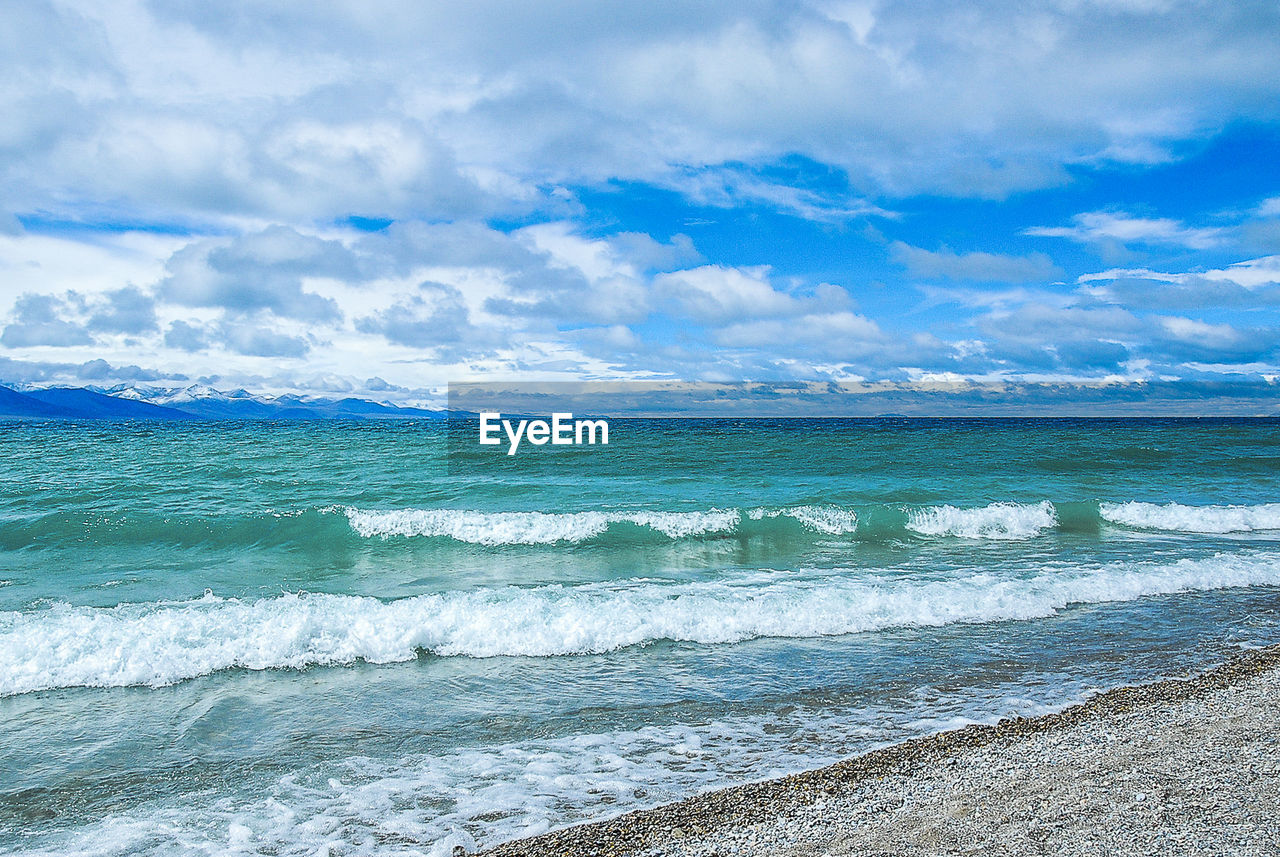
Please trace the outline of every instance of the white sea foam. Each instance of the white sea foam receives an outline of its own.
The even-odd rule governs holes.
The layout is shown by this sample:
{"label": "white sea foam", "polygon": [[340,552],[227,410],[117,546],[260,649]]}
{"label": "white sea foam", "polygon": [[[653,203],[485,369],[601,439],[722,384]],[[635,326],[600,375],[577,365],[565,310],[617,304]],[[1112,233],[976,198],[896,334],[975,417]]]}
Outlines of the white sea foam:
{"label": "white sea foam", "polygon": [[1280,530],[1280,503],[1256,505],[1226,505],[1192,506],[1175,503],[1159,504],[1140,502],[1100,503],[1100,514],[1105,520],[1134,528],[1209,534],[1239,533]]}
{"label": "white sea foam", "polygon": [[1023,504],[1000,502],[977,508],[961,508],[945,505],[912,510],[908,512],[907,528],[921,534],[935,536],[952,536],[971,539],[1022,540],[1032,538],[1057,525],[1058,520],[1055,507],[1048,500],[1033,504]]}
{"label": "white sea foam", "polygon": [[193,601],[126,604],[109,609],[58,604],[43,610],[0,613],[0,696],[70,686],[163,685],[225,669],[301,668],[315,665],[406,662],[425,650],[441,656],[545,656],[597,653],[663,640],[710,644],[732,643],[760,637],[809,638],[913,625],[926,626],[1045,617],[1071,604],[1130,600],[1154,594],[1280,583],[1280,554],[1260,553],[1154,563],[1048,567],[1030,578],[983,571],[924,581],[867,570],[817,573],[737,573],[712,581],[675,582],[641,578],[571,586],[505,587],[422,595],[386,602],[371,597],[318,594],[289,594],[250,602],[207,594]]}
{"label": "white sea foam", "polygon": [[643,511],[548,513],[540,512],[487,512],[445,509],[407,509],[384,511],[371,511],[349,508],[345,512],[352,527],[362,537],[410,536],[447,537],[458,541],[484,545],[529,544],[552,544],[562,542],[579,542],[601,535],[612,523],[628,523],[652,529],[674,539],[704,534],[733,532],[742,517],[737,509],[681,512],[667,511]]}
{"label": "white sea foam", "polygon": [[760,520],[766,518],[789,517],[795,519],[811,530],[830,535],[852,534],[857,531],[857,517],[854,512],[837,506],[827,505],[804,505],[795,507],[777,508],[761,508],[749,510],[746,515],[753,520]]}
{"label": "white sea foam", "polygon": [[209,854],[266,853],[281,855],[409,855],[447,857],[461,844],[468,852],[568,824],[608,817],[628,810],[665,803],[729,783],[770,778],[818,766],[903,738],[1017,714],[1035,715],[1084,698],[1083,687],[1046,679],[1027,686],[1005,685],[960,695],[935,691],[891,705],[822,708],[792,707],[781,713],[737,715],[720,719],[510,741],[434,754],[394,754],[393,758],[354,757],[323,762],[280,777],[232,784],[113,812],[107,819],[24,839],[14,857],[158,857],[175,853]]}
{"label": "white sea foam", "polygon": [[[673,539],[735,532],[745,515],[737,508],[690,511],[658,511],[652,510],[563,512],[489,512],[449,509],[405,509],[381,511],[347,508],[343,510],[356,533],[366,538],[396,536],[421,537],[447,537],[457,541],[490,546],[523,544],[532,545],[581,542],[601,535],[613,524],[630,524],[651,529]],[[753,519],[783,516],[793,518],[809,529],[831,535],[853,533],[858,522],[853,512],[834,506],[803,505],[773,509],[753,509],[744,514]]]}

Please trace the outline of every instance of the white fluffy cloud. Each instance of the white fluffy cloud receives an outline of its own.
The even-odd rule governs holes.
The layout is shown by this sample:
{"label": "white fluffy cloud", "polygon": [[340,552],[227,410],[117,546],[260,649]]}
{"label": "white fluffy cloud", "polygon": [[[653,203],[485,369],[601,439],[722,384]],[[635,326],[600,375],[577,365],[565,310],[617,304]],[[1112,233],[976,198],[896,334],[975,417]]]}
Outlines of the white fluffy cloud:
{"label": "white fluffy cloud", "polygon": [[[1081,168],[1168,162],[1221,128],[1280,119],[1280,9],[1271,4],[1132,3],[990,0],[981,4],[814,0],[608,5],[569,0],[535,4],[328,0],[304,5],[86,0],[32,0],[5,11],[13,37],[0,54],[0,207],[0,354],[13,377],[118,378],[215,376],[305,388],[411,390],[469,373],[934,376],[1052,371],[1177,373],[1181,360],[1274,362],[1268,328],[1279,276],[1276,198],[1248,199],[1231,213],[1134,214],[1099,198],[1070,220],[1013,224],[1000,236],[982,224],[924,223],[937,196],[996,198],[1065,184]],[[640,185],[645,193],[795,223],[825,235],[809,281],[781,275],[782,261],[698,232],[646,210],[625,226],[590,200]],[[1128,268],[1054,282],[1123,259]],[[1224,306],[1250,310],[1256,318],[1222,317]]]}
{"label": "white fluffy cloud", "polygon": [[1195,272],[1166,273],[1145,269],[1113,269],[1079,276],[1078,281],[1082,283],[1128,279],[1148,280],[1157,282],[1182,284],[1197,281],[1215,281],[1232,283],[1251,290],[1267,286],[1280,285],[1280,256],[1269,256],[1235,263],[1224,268]]}
{"label": "white fluffy cloud", "polygon": [[[223,379],[225,385],[273,384],[294,389],[319,385],[377,395],[404,395],[479,372],[544,377],[671,375],[707,379],[812,377],[899,378],[955,374],[967,377],[1086,376],[1147,377],[1184,372],[1188,365],[1247,365],[1259,373],[1274,364],[1280,343],[1261,308],[1280,302],[1280,257],[1261,257],[1205,271],[1166,273],[1145,269],[1115,269],[1081,277],[1074,290],[1043,285],[983,289],[963,284],[921,287],[915,312],[960,307],[931,331],[902,326],[902,314],[874,314],[857,306],[848,288],[779,278],[769,267],[707,264],[683,235],[664,243],[638,233],[594,236],[561,220],[504,232],[478,223],[398,224],[380,232],[267,226],[235,235],[186,237],[160,262],[128,261],[138,243],[118,234],[95,252],[129,275],[123,287],[79,289],[51,255],[49,289],[25,288],[0,307],[0,341],[11,377],[44,377],[42,366],[58,365],[61,379],[152,377]],[[889,249],[900,260],[960,280],[1029,275],[1039,258],[937,251],[907,261],[901,245]],[[1253,307],[1255,315],[1231,319],[1212,315],[1229,306]],[[369,377],[385,387],[366,389]]]}
{"label": "white fluffy cloud", "polygon": [[1202,250],[1217,246],[1224,241],[1224,230],[1218,228],[1190,227],[1170,218],[1150,218],[1136,217],[1120,212],[1092,212],[1076,215],[1071,226],[1061,227],[1033,227],[1024,231],[1026,235],[1064,238],[1087,243],[1113,242],[1119,245],[1141,244],[1170,245]]}
{"label": "white fluffy cloud", "polygon": [[842,309],[850,303],[848,294],[837,286],[821,285],[812,294],[800,294],[778,289],[771,281],[768,266],[737,268],[718,265],[708,265],[661,275],[655,282],[658,294],[681,316],[696,322],[717,324],[759,317],[787,318],[820,310],[830,312]]}
{"label": "white fluffy cloud", "polygon": [[846,310],[832,313],[816,313],[785,320],[776,319],[742,322],[727,326],[715,336],[717,341],[726,346],[745,348],[765,346],[780,346],[799,354],[809,354],[816,346],[828,359],[851,360],[863,358],[886,342],[887,338],[876,322]]}
{"label": "white fluffy cloud", "polygon": [[[26,34],[5,51],[4,127],[0,132],[7,205],[17,210],[193,219],[247,217],[324,219],[352,214],[440,220],[558,205],[557,187],[619,179],[655,182],[713,202],[752,199],[817,218],[869,209],[862,196],[915,191],[994,195],[1061,182],[1068,163],[1115,159],[1151,162],[1179,140],[1239,119],[1274,120],[1280,100],[1280,13],[1267,4],[1226,4],[1208,15],[1192,0],[1150,6],[1038,3],[750,2],[716,5],[680,2],[604,8],[578,2],[522,4],[385,2],[372,5],[341,0],[290,6],[166,3],[37,0],[10,11],[12,31]],[[847,170],[858,194],[838,197],[761,178],[749,169],[794,154]]]}
{"label": "white fluffy cloud", "polygon": [[[0,311],[0,343],[15,360],[47,360],[53,348],[69,367],[102,356],[117,366],[141,360],[187,378],[215,365],[226,378],[289,373],[300,379],[324,370],[339,378],[357,368],[407,390],[442,384],[456,371],[659,373],[768,364],[777,352],[863,355],[886,339],[874,322],[852,312],[849,294],[837,285],[808,286],[772,277],[768,268],[704,265],[689,239],[679,235],[665,243],[635,232],[593,238],[563,222],[542,223],[505,233],[479,224],[417,222],[372,233],[332,229],[323,234],[275,224],[236,235],[193,237],[171,251],[164,263],[136,267],[129,287],[98,291],[22,292]],[[695,338],[687,347],[673,344],[661,325],[685,325]],[[734,354],[717,354],[711,346],[733,348]]]}

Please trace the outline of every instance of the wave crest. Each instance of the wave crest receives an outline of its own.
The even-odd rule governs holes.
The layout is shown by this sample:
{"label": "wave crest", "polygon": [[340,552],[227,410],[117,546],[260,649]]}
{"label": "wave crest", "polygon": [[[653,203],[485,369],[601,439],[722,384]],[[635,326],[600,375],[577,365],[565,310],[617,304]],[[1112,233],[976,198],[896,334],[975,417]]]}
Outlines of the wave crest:
{"label": "wave crest", "polygon": [[858,518],[855,512],[837,506],[827,505],[801,505],[803,506],[769,509],[752,509],[746,515],[753,520],[761,520],[767,518],[789,517],[796,520],[806,527],[817,532],[832,535],[850,534],[856,532],[858,525]]}
{"label": "wave crest", "polygon": [[705,644],[732,643],[760,637],[812,638],[906,626],[928,626],[1047,617],[1071,604],[1134,600],[1147,595],[1280,583],[1280,553],[1229,555],[1167,563],[1121,563],[1105,566],[1065,566],[1025,578],[978,572],[942,580],[921,581],[863,571],[825,575],[741,573],[715,581],[676,582],[641,579],[569,586],[507,587],[416,596],[388,602],[365,596],[289,594],[250,602],[207,594],[193,601],[126,604],[109,609],[58,604],[35,612],[0,612],[0,696],[73,686],[164,685],[225,669],[299,668],[357,662],[387,663],[414,660],[422,650],[442,656],[544,656],[599,653],[665,640]]}
{"label": "wave crest", "polygon": [[922,535],[941,536],[953,536],[972,539],[1021,540],[1032,538],[1057,525],[1058,517],[1054,505],[1047,500],[1034,504],[1023,504],[1000,502],[977,508],[963,508],[947,505],[929,507],[908,512],[907,528]]}
{"label": "wave crest", "polygon": [[1100,514],[1105,520],[1134,528],[1209,534],[1220,534],[1280,530],[1280,504],[1191,506],[1176,503],[1160,504],[1141,502],[1100,503]]}
{"label": "wave crest", "polygon": [[367,511],[350,508],[345,511],[352,528],[363,537],[409,536],[446,537],[463,542],[484,545],[527,544],[553,544],[559,542],[579,542],[603,534],[612,523],[628,523],[652,529],[674,539],[697,535],[732,532],[741,518],[737,510],[712,510],[693,512],[652,511],[547,513],[543,512],[487,512],[441,509],[409,509],[385,511]]}
{"label": "wave crest", "polygon": [[446,537],[457,541],[488,546],[507,545],[539,545],[582,542],[602,535],[614,524],[627,524],[650,529],[673,539],[738,532],[744,518],[755,521],[784,517],[793,519],[809,530],[830,535],[849,534],[857,530],[857,515],[852,511],[835,506],[802,505],[791,507],[742,511],[735,508],[697,511],[525,512],[489,512],[443,509],[411,509],[372,511],[351,508],[343,509],[352,528],[362,537]]}

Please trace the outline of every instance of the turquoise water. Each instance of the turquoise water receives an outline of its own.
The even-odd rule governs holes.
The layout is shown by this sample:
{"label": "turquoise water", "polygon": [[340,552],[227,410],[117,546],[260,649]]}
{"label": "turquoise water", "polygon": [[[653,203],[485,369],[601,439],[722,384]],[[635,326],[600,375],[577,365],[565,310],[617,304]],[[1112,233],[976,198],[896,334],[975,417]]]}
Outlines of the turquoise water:
{"label": "turquoise water", "polygon": [[319,853],[447,853],[819,764],[893,740],[959,724],[1057,708],[1102,687],[1185,673],[1246,646],[1280,642],[1280,423],[1273,420],[623,422],[610,448],[564,449],[497,463],[457,453],[439,423],[2,423],[0,435],[0,852],[64,854]]}

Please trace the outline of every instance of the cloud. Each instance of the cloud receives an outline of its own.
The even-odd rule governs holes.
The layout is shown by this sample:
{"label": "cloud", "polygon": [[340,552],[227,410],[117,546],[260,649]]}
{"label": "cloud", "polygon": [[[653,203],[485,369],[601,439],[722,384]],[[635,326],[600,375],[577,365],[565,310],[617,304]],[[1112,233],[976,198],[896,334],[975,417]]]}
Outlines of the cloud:
{"label": "cloud", "polygon": [[1175,359],[1192,362],[1213,363],[1248,363],[1273,359],[1280,350],[1280,329],[1255,327],[1240,329],[1224,323],[1211,323],[1183,317],[1172,316],[1155,319],[1164,333],[1155,337],[1156,349],[1162,350]]}
{"label": "cloud", "polygon": [[93,340],[81,324],[66,320],[63,315],[72,309],[67,301],[54,296],[27,293],[20,297],[15,304],[13,319],[0,334],[0,344],[10,348],[49,346],[61,347],[90,344]]}
{"label": "cloud", "polygon": [[1100,272],[1081,275],[1077,280],[1081,284],[1112,280],[1145,280],[1162,283],[1186,284],[1198,281],[1214,281],[1234,284],[1250,291],[1280,285],[1280,255],[1273,255],[1234,263],[1224,268],[1195,272],[1166,273],[1143,268],[1133,269],[1111,269]]}
{"label": "cloud", "polygon": [[1241,225],[1241,245],[1253,251],[1264,253],[1274,253],[1280,250],[1280,218],[1248,221]]}
{"label": "cloud", "polygon": [[158,326],[154,298],[144,293],[136,287],[131,286],[105,294],[106,305],[88,319],[88,328],[92,331],[102,333],[143,334],[156,330]]}
{"label": "cloud", "polygon": [[1211,324],[1183,317],[1164,317],[1159,320],[1163,328],[1172,336],[1180,341],[1211,341],[1221,343],[1235,340],[1238,332],[1228,324]]}
{"label": "cloud", "polygon": [[204,327],[200,325],[181,320],[177,320],[172,323],[164,335],[163,344],[167,347],[189,352],[201,351],[210,347],[210,338]]}
{"label": "cloud", "polygon": [[920,309],[949,304],[965,308],[1001,311],[1031,303],[1052,307],[1070,306],[1078,303],[1078,296],[1063,293],[1043,288],[1016,286],[997,289],[965,287],[943,287],[923,285],[917,288],[927,297]]}
{"label": "cloud", "polygon": [[[485,303],[486,310],[496,315],[517,319],[558,319],[572,325],[627,323],[643,319],[651,312],[652,303],[645,276],[658,241],[647,247],[639,247],[633,235],[618,244],[606,239],[583,236],[565,221],[534,224],[516,231],[512,236],[530,254],[516,268],[504,272],[507,294],[492,296]],[[682,253],[681,247],[672,244],[671,252]],[[629,253],[638,249],[641,256],[633,257]]]}
{"label": "cloud", "polygon": [[789,346],[799,346],[798,352],[807,354],[815,345],[834,359],[851,359],[861,357],[876,349],[886,341],[886,336],[874,321],[849,311],[817,313],[786,320],[775,319],[741,322],[727,326],[716,333],[715,338],[719,344],[739,348],[762,348],[790,350]]}
{"label": "cloud", "polygon": [[140,336],[154,332],[158,327],[154,298],[134,285],[98,294],[84,294],[74,291],[52,294],[24,293],[15,303],[12,320],[0,337],[0,344],[12,348],[39,346],[64,347],[89,346],[96,341],[95,334]]}
{"label": "cloud", "polygon": [[1147,315],[1127,306],[1081,306],[1051,307],[1029,303],[1012,310],[992,313],[976,322],[985,337],[984,352],[1000,365],[1064,372],[1084,372],[1104,369],[1131,377],[1138,366],[1143,373],[1179,377],[1194,375],[1188,364],[1256,364],[1274,360],[1280,352],[1280,328],[1214,321],[1180,315]]}
{"label": "cloud", "polygon": [[208,324],[176,319],[165,331],[163,341],[165,347],[186,352],[218,351],[252,357],[271,358],[296,358],[304,356],[311,350],[311,344],[305,337],[281,331],[264,319],[239,317]]}
{"label": "cloud", "polygon": [[223,345],[230,351],[243,355],[272,358],[299,358],[305,356],[310,349],[310,345],[305,338],[280,332],[265,326],[246,324],[222,325],[218,333]]}
{"label": "cloud", "polygon": [[1062,360],[1064,354],[1081,354],[1082,348],[1100,343],[1112,343],[1104,349],[1105,353],[1115,353],[1114,344],[1140,341],[1144,323],[1137,315],[1118,307],[1057,307],[1038,304],[1026,304],[1010,311],[993,313],[978,321],[977,327],[992,339],[991,354],[1010,360],[1037,365],[1071,365],[1069,360]]}
{"label": "cloud", "polygon": [[658,271],[667,271],[703,261],[703,256],[695,247],[691,238],[687,235],[678,233],[672,236],[669,242],[661,242],[646,233],[634,232],[622,232],[610,236],[608,240],[620,257],[627,259],[639,270]]}
{"label": "cloud", "polygon": [[654,179],[655,183],[680,191],[691,203],[722,208],[737,208],[759,205],[817,222],[836,223],[866,216],[897,217],[894,213],[855,195],[841,187],[846,181],[836,180],[833,187],[807,188],[796,184],[793,176],[770,178],[739,165],[718,165],[711,168],[677,171],[667,176]]}
{"label": "cloud", "polygon": [[1191,276],[1171,282],[1157,277],[1144,277],[1141,271],[1135,271],[1131,276],[1122,275],[1105,282],[1088,281],[1076,291],[1078,295],[1089,301],[1122,305],[1131,308],[1169,310],[1173,309],[1250,308],[1280,304],[1280,290],[1255,292],[1227,280],[1217,280]]}
{"label": "cloud", "polygon": [[[361,258],[361,269],[372,275],[408,276],[423,266],[454,268],[490,268],[504,270],[518,270],[539,264],[539,254],[516,236],[472,220],[432,223],[416,220],[394,222],[384,230],[363,235],[351,243],[350,249]],[[571,231],[571,227],[563,225],[564,231]]]}
{"label": "cloud", "polygon": [[385,311],[357,320],[355,326],[358,331],[382,336],[391,343],[417,349],[432,349],[454,345],[473,338],[481,338],[470,322],[469,311],[461,293],[456,288],[436,283],[424,283],[419,287],[421,292],[399,301]]}
{"label": "cloud", "polygon": [[247,313],[266,309],[279,317],[311,321],[333,321],[341,316],[340,310],[334,300],[304,289],[304,278],[354,278],[358,276],[357,266],[350,252],[339,242],[302,234],[289,227],[273,226],[266,229],[228,239],[212,238],[194,242],[173,255],[167,263],[168,275],[158,286],[159,291],[168,301],[188,307],[215,307],[234,313]]}
{"label": "cloud", "polygon": [[[635,229],[656,215],[646,209],[640,216],[501,220],[294,223],[241,222],[212,233],[150,235],[134,229],[104,230],[35,224],[20,236],[0,237],[1,288],[14,307],[0,336],[3,348],[58,347],[66,356],[65,373],[108,380],[116,368],[144,364],[140,372],[218,378],[221,385],[372,391],[371,375],[399,398],[462,373],[554,377],[811,378],[815,379],[1196,377],[1276,374],[1277,257],[1263,255],[1228,265],[1219,253],[1181,253],[1171,258],[1204,260],[1201,270],[1128,267],[1079,276],[1081,254],[1067,248],[1059,260],[1077,265],[1072,285],[1047,281],[1061,273],[1009,224],[989,230],[988,246],[1028,248],[1006,253],[954,250],[934,237],[970,234],[953,222],[936,222],[927,202],[882,225],[897,241],[830,223],[811,226],[760,214],[763,226],[729,224],[687,235]],[[810,247],[743,246],[781,222],[791,234],[821,233],[820,251],[804,259]],[[923,283],[916,285],[882,258],[886,246],[892,259]],[[734,258],[777,259],[777,265],[733,263]]]}
{"label": "cloud", "polygon": [[190,379],[179,373],[166,373],[140,367],[136,365],[113,365],[102,359],[98,359],[77,363],[21,360],[0,356],[0,383],[7,385],[13,384],[34,383],[43,385],[62,384],[83,384],[107,380],[118,382],[141,382],[163,380],[180,384]]}
{"label": "cloud", "polygon": [[1226,268],[1207,271],[1202,275],[1205,279],[1220,280],[1236,283],[1248,289],[1253,289],[1280,284],[1280,255],[1271,256],[1234,263]]}
{"label": "cloud", "polygon": [[905,267],[910,275],[926,279],[944,279],[1016,283],[1051,280],[1062,274],[1045,253],[1034,253],[1022,256],[976,252],[956,253],[944,245],[937,251],[930,251],[909,245],[901,241],[894,241],[890,247],[890,256],[896,263]]}
{"label": "cloud", "polygon": [[[1177,155],[1179,144],[1240,122],[1273,122],[1280,102],[1279,13],[1270,4],[1229,4],[1206,18],[1199,3],[1177,0],[1155,6],[993,1],[982,4],[752,1],[727,6],[674,4],[604,12],[566,1],[529,8],[439,6],[394,0],[373,16],[348,3],[227,10],[195,3],[56,4],[31,0],[13,26],[26,36],[4,52],[6,118],[0,137],[6,204],[16,210],[225,224],[238,218],[331,221],[353,214],[398,219],[451,220],[565,211],[564,188],[603,187],[616,180],[656,184],[709,202],[717,192],[819,221],[861,216],[871,198],[918,193],[994,196],[1066,182],[1074,164],[1146,163]],[[828,187],[771,180],[767,169],[798,155],[848,178]]]}
{"label": "cloud", "polygon": [[747,318],[795,316],[821,308],[834,309],[849,305],[849,297],[841,288],[828,285],[821,286],[811,295],[799,295],[777,289],[770,281],[768,266],[741,268],[710,265],[666,274],[655,278],[654,288],[665,304],[671,306],[674,314],[701,323],[718,324]]}
{"label": "cloud", "polygon": [[1176,246],[1199,250],[1215,247],[1224,241],[1223,230],[1215,228],[1197,228],[1189,227],[1174,219],[1133,217],[1123,212],[1099,212],[1081,213],[1073,217],[1073,225],[1068,227],[1032,227],[1024,230],[1024,235],[1065,238],[1083,243],[1115,243],[1121,245],[1139,244]]}

